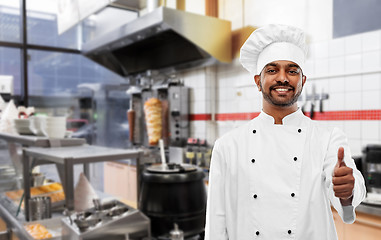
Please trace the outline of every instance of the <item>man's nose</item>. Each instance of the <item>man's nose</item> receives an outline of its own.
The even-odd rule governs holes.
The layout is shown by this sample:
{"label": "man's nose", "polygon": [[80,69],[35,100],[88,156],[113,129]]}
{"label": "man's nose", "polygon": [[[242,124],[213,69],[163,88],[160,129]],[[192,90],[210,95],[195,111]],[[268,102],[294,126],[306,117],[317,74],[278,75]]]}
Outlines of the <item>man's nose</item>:
{"label": "man's nose", "polygon": [[289,81],[287,77],[286,71],[284,70],[280,70],[278,74],[277,82],[278,81],[283,83],[288,82],[289,82]]}

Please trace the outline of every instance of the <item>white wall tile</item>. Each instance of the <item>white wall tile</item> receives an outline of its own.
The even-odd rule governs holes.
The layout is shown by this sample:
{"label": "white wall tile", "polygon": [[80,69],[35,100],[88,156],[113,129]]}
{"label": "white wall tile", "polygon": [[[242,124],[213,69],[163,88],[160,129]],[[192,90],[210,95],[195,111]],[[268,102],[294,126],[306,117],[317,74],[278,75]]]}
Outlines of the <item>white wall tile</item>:
{"label": "white wall tile", "polygon": [[362,139],[379,140],[379,133],[380,131],[379,126],[379,122],[377,121],[361,121],[361,125]]}
{"label": "white wall tile", "polygon": [[344,128],[343,130],[347,137],[350,138],[357,139],[361,139],[362,135],[361,134],[361,121],[345,121],[344,124]]}
{"label": "white wall tile", "polygon": [[240,101],[237,107],[238,107],[239,112],[253,112],[253,105],[251,101],[247,100],[242,100],[244,101]]}
{"label": "white wall tile", "polygon": [[361,91],[362,83],[362,76],[360,75],[352,75],[350,76],[346,76],[344,81],[344,88],[346,92]]}
{"label": "white wall tile", "polygon": [[308,59],[305,63],[304,69],[303,70],[303,74],[307,76],[308,77],[313,77],[314,75],[314,64],[315,64],[314,60]]}
{"label": "white wall tile", "polygon": [[220,102],[219,100],[217,104],[216,108],[217,106],[216,112],[219,113],[228,113],[228,109],[229,111],[227,104],[230,101],[226,101],[220,100]]}
{"label": "white wall tile", "polygon": [[336,127],[342,130],[344,129],[344,122],[346,121],[330,121],[329,124],[330,127]]}
{"label": "white wall tile", "polygon": [[364,72],[377,71],[381,70],[381,54],[379,50],[375,50],[375,51],[363,53],[362,62],[362,69]]}
{"label": "white wall tile", "polygon": [[368,110],[381,109],[381,100],[380,96],[381,92],[378,90],[370,90],[366,91],[363,91],[362,94],[362,110]]}
{"label": "white wall tile", "polygon": [[361,34],[356,34],[358,35],[354,35],[347,37],[344,38],[345,54],[348,55],[360,53],[362,49],[362,39]]}
{"label": "white wall tile", "polygon": [[328,42],[326,41],[322,41],[324,42],[320,42],[313,45],[314,51],[315,59],[324,59],[328,58]]}
{"label": "white wall tile", "polygon": [[330,94],[329,98],[327,101],[327,107],[329,110],[330,111],[344,110],[345,94],[343,93],[334,93]]}
{"label": "white wall tile", "polygon": [[252,100],[258,97],[259,93],[260,92],[256,89],[258,88],[253,86],[251,87],[242,88],[243,97],[247,100]]}
{"label": "white wall tile", "polygon": [[345,58],[345,73],[348,74],[361,73],[362,69],[362,55],[360,54],[354,54],[352,55],[346,55]]}
{"label": "white wall tile", "polygon": [[361,34],[362,40],[362,51],[365,52],[370,51],[379,50],[381,46],[381,32],[379,31],[374,31],[370,32],[367,32],[363,34]]}
{"label": "white wall tile", "polygon": [[342,56],[346,53],[345,52],[344,38],[338,38],[331,41],[329,41],[328,46],[329,53],[329,57],[335,57]]}
{"label": "white wall tile", "polygon": [[363,74],[362,79],[362,89],[363,91],[370,90],[380,90],[381,88],[381,73],[373,73],[371,74]]}
{"label": "white wall tile", "polygon": [[334,78],[330,78],[329,81],[329,93],[344,92],[345,77],[336,77]]}
{"label": "white wall tile", "polygon": [[361,155],[362,154],[361,150],[362,152],[362,143],[361,139],[348,139],[348,143],[351,151],[352,157]]}
{"label": "white wall tile", "polygon": [[[345,60],[344,56],[338,56],[340,57],[335,57],[328,59],[328,73],[331,75],[335,75],[344,74],[345,72]],[[322,68],[321,71],[327,71],[327,69],[323,70]]]}
{"label": "white wall tile", "polygon": [[362,106],[362,94],[359,90],[359,92],[349,92],[345,94],[345,99],[344,110],[361,110]]}
{"label": "white wall tile", "polygon": [[315,61],[315,66],[314,70],[315,74],[314,75],[315,77],[328,76],[329,63],[328,63],[327,59],[319,59]]}
{"label": "white wall tile", "polygon": [[206,99],[206,89],[204,88],[195,88],[194,90],[193,88],[194,96],[195,101],[205,101]]}
{"label": "white wall tile", "polygon": [[191,105],[190,109],[191,113],[196,114],[202,113],[206,113],[206,110],[205,101],[196,101],[192,104]]}

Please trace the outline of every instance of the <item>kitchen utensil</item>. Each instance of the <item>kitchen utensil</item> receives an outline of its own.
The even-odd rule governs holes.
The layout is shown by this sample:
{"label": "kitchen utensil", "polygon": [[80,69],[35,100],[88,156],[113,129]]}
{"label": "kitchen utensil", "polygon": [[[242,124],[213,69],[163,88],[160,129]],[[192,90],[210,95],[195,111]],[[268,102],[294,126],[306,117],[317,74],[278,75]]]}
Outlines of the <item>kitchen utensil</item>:
{"label": "kitchen utensil", "polygon": [[29,206],[29,216],[31,221],[44,219],[49,218],[51,218],[51,201],[50,197],[46,196],[38,196],[40,197],[36,197],[30,198],[28,202]]}
{"label": "kitchen utensil", "polygon": [[319,108],[319,112],[322,113],[323,113],[323,102],[324,98],[323,100],[324,92],[324,88],[322,88],[321,93],[319,100],[320,100]]}
{"label": "kitchen utensil", "polygon": [[311,103],[310,118],[312,119],[314,118],[315,101],[316,93],[315,84],[313,84],[312,87],[312,96]]}
{"label": "kitchen utensil", "polygon": [[160,149],[161,159],[162,165],[165,165],[166,161],[164,149],[164,144],[163,139],[159,139],[159,143]]}
{"label": "kitchen utensil", "polygon": [[302,105],[301,110],[303,113],[304,115],[305,113],[307,102],[308,95],[307,90],[308,89],[304,88],[304,96],[303,100],[304,100]]}
{"label": "kitchen utensil", "polygon": [[158,237],[169,233],[172,229],[175,222],[184,232],[184,237],[189,237],[197,235],[204,231],[206,204],[206,190],[204,180],[205,175],[201,168],[194,165],[186,164],[169,164],[164,167],[159,165],[152,165],[142,172],[142,185],[139,200],[139,206],[142,212],[146,214],[151,220],[151,225],[152,235]]}
{"label": "kitchen utensil", "polygon": [[32,173],[31,176],[31,187],[35,187],[43,185],[45,178],[45,176],[41,173]]}
{"label": "kitchen utensil", "polygon": [[130,105],[130,109],[127,112],[127,116],[129,127],[129,138],[130,142],[132,142],[134,141],[134,137],[135,121],[135,112],[132,108],[132,105]]}

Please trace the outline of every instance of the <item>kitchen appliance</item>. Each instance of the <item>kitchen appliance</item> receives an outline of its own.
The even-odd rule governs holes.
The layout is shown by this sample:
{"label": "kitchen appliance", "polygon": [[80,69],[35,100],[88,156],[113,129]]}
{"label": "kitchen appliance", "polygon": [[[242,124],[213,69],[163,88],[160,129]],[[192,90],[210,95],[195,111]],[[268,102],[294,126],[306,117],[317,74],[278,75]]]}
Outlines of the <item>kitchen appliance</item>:
{"label": "kitchen appliance", "polygon": [[150,98],[154,97],[159,99],[162,104],[162,138],[166,147],[171,146],[184,146],[189,135],[190,130],[189,121],[189,88],[183,85],[180,81],[174,80],[167,80],[169,81],[165,84],[141,87],[142,88],[133,87],[127,91],[131,99],[131,104],[129,112],[134,112],[134,124],[130,124],[130,133],[133,144],[149,147],[147,129],[145,123],[145,118],[143,108],[146,101]]}
{"label": "kitchen appliance", "polygon": [[151,237],[150,232],[150,220],[141,212],[117,200],[113,200],[108,202],[100,203],[95,204],[95,207],[86,210],[82,212],[77,212],[69,215],[69,216],[62,219],[62,240],[85,240],[89,239],[94,240],[123,240],[127,239],[134,240],[138,240]]}
{"label": "kitchen appliance", "polygon": [[153,11],[119,27],[111,30],[105,34],[83,44],[82,51],[84,55],[124,77],[144,72],[148,70],[159,70],[162,72],[169,72],[214,64],[220,62],[228,63],[232,61],[231,44],[231,22],[217,18],[200,15],[179,10],[163,7],[159,7]]}
{"label": "kitchen appliance", "polygon": [[152,236],[159,237],[169,238],[169,234],[175,223],[184,233],[185,238],[197,235],[203,233],[205,223],[206,201],[206,188],[203,181],[204,177],[204,172],[199,168],[193,165],[168,163],[168,164],[151,165],[144,170],[142,174],[142,183],[141,192],[139,200],[139,204],[141,211],[147,215],[151,220],[151,224]]}
{"label": "kitchen appliance", "polygon": [[366,183],[367,191],[368,192],[376,193],[381,194],[381,145],[367,145],[363,150],[363,172]]}

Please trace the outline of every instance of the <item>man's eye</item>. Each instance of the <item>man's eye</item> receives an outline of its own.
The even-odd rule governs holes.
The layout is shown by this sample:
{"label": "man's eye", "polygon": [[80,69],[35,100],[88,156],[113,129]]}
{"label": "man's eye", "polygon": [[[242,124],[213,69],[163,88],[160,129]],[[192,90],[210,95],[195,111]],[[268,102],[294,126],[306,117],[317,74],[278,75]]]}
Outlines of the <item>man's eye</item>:
{"label": "man's eye", "polygon": [[276,71],[273,69],[267,69],[266,73],[267,72],[270,73],[274,73]]}
{"label": "man's eye", "polygon": [[300,72],[296,70],[290,70],[289,73],[292,74],[298,74]]}

